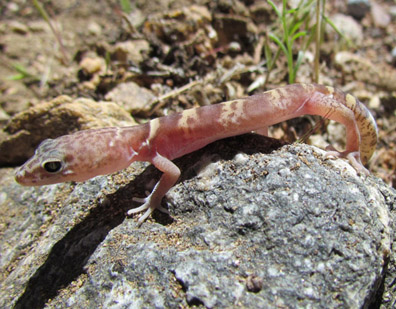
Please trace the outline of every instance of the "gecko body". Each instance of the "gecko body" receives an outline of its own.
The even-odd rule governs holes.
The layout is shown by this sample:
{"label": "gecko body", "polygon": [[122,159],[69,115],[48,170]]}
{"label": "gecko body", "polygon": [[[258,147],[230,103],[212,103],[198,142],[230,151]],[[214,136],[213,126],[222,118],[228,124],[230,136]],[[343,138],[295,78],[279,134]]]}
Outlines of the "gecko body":
{"label": "gecko body", "polygon": [[146,210],[139,220],[139,224],[143,222],[155,208],[165,211],[160,205],[163,197],[179,178],[180,170],[171,160],[196,150],[216,140],[253,131],[266,135],[271,125],[307,114],[317,115],[337,121],[346,127],[346,149],[342,153],[334,150],[328,152],[329,155],[348,158],[352,165],[360,172],[367,172],[363,165],[368,162],[375,149],[377,141],[377,129],[375,121],[368,109],[354,97],[334,88],[315,84],[293,84],[244,98],[207,106],[190,109],[167,116],[154,119],[144,124],[128,127],[115,127],[86,130],[44,141],[40,144],[32,158],[16,171],[16,181],[23,185],[42,185],[70,181],[83,181],[98,175],[109,174],[125,168],[135,161],[148,161],[155,165],[163,174],[149,196],[141,200],[143,205],[128,211],[128,215]]}

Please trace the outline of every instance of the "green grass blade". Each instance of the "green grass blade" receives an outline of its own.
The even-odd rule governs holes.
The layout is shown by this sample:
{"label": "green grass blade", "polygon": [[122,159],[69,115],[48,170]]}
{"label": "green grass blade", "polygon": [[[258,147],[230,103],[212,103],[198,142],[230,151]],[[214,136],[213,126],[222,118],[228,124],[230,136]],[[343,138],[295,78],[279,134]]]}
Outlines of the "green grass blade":
{"label": "green grass blade", "polygon": [[35,7],[39,12],[43,19],[46,21],[54,35],[59,45],[62,56],[61,60],[63,64],[68,64],[69,60],[69,57],[64,46],[60,35],[56,30],[52,23],[50,18],[47,13],[44,7],[40,4],[38,0],[33,0],[33,4]]}
{"label": "green grass blade", "polygon": [[293,15],[296,11],[297,13],[297,8],[294,8],[286,11],[286,15]]}
{"label": "green grass blade", "polygon": [[268,0],[268,2],[276,13],[278,17],[279,18],[281,19],[282,18],[282,14],[274,3],[270,0]]}
{"label": "green grass blade", "polygon": [[37,0],[33,0],[33,4],[35,7],[39,12],[39,13],[42,17],[47,23],[50,23],[50,19],[48,15],[44,9],[41,5]]}
{"label": "green grass blade", "polygon": [[302,20],[298,21],[300,22],[295,23],[293,27],[291,29],[289,33],[290,36],[292,36],[301,26],[304,22],[303,18]]}
{"label": "green grass blade", "polygon": [[286,47],[282,41],[274,34],[269,34],[269,38],[275,42],[282,50],[285,54],[286,55],[288,55],[288,51]]}
{"label": "green grass blade", "polygon": [[296,63],[293,68],[289,70],[289,83],[291,84],[295,82],[296,76],[299,68],[301,64],[303,59],[304,53],[303,51],[299,51]]}
{"label": "green grass blade", "polygon": [[268,37],[264,45],[264,53],[267,63],[267,68],[272,68],[272,52],[268,43]]}
{"label": "green grass blade", "polygon": [[129,14],[131,13],[132,9],[131,5],[130,0],[120,0],[120,2],[121,8],[124,13]]}
{"label": "green grass blade", "polygon": [[301,31],[297,33],[292,37],[291,42],[292,40],[292,42],[296,40],[297,38],[307,35],[307,32],[305,31]]}
{"label": "green grass blade", "polygon": [[17,74],[7,77],[8,80],[15,80],[13,81],[29,78],[34,81],[39,81],[40,79],[36,76],[28,72],[28,71],[23,65],[16,63],[14,64],[12,64],[12,68],[17,72]]}
{"label": "green grass blade", "polygon": [[296,63],[294,68],[295,72],[297,72],[301,64],[304,57],[304,53],[305,54],[303,51],[299,51],[298,54]]}

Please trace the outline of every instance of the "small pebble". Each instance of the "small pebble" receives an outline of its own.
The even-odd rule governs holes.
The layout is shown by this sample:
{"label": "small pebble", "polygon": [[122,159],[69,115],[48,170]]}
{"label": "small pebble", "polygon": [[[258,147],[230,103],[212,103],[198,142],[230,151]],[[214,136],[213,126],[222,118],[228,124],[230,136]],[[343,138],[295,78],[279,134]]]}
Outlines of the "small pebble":
{"label": "small pebble", "polygon": [[363,19],[368,12],[370,11],[371,5],[370,1],[368,0],[348,0],[347,5],[348,14],[355,18],[359,20]]}
{"label": "small pebble", "polygon": [[396,47],[394,47],[391,52],[392,60],[393,65],[396,65]]}
{"label": "small pebble", "polygon": [[389,13],[391,17],[392,20],[396,20],[396,5],[392,6],[389,8]]}
{"label": "small pebble", "polygon": [[9,26],[12,30],[13,31],[20,34],[26,34],[28,31],[29,30],[26,24],[16,21],[10,21],[9,24]]}
{"label": "small pebble", "polygon": [[0,109],[0,123],[4,123],[3,124],[7,122],[10,118],[10,117],[1,107]]}
{"label": "small pebble", "polygon": [[7,6],[7,9],[12,12],[16,12],[19,11],[20,7],[19,9],[19,5],[14,2],[10,2]]}
{"label": "small pebble", "polygon": [[80,62],[80,66],[86,73],[91,74],[95,73],[101,70],[101,68],[105,66],[105,62],[103,58],[97,57],[96,58],[86,57]]}
{"label": "small pebble", "polygon": [[250,275],[246,280],[246,286],[248,291],[251,292],[257,293],[262,290],[263,286],[263,280],[262,278],[255,275]]}
{"label": "small pebble", "polygon": [[114,55],[117,60],[121,62],[126,63],[130,61],[137,64],[142,62],[144,58],[144,54],[148,53],[150,49],[149,43],[145,40],[129,40],[131,41],[118,42],[115,46],[114,51]]}
{"label": "small pebble", "polygon": [[385,9],[380,5],[376,3],[373,3],[371,9],[371,13],[373,20],[374,23],[376,27],[384,28],[388,26],[391,21],[391,17]]}
{"label": "small pebble", "polygon": [[97,36],[100,36],[102,32],[102,28],[101,27],[98,23],[94,22],[91,22],[88,26],[88,28],[87,28],[90,34]]}

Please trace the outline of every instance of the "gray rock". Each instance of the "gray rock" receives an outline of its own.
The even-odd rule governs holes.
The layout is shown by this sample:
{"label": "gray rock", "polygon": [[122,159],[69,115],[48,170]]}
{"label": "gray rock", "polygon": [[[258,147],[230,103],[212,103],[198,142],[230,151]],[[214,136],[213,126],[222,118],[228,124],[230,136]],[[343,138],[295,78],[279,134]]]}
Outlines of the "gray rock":
{"label": "gray rock", "polygon": [[3,279],[0,286],[0,307],[59,308],[63,307],[84,308],[110,307],[135,308],[149,307],[166,308],[201,306],[210,308],[251,307],[315,307],[327,308],[342,307],[355,308],[366,307],[382,298],[377,294],[381,285],[390,302],[395,300],[392,290],[392,273],[383,281],[386,265],[390,257],[394,232],[392,212],[396,199],[396,192],[374,177],[360,177],[344,160],[324,160],[320,151],[306,145],[281,146],[275,141],[258,136],[247,135],[217,142],[174,162],[183,169],[181,180],[167,195],[163,202],[173,217],[157,212],[138,229],[136,218],[125,218],[126,211],[138,204],[131,202],[133,196],[144,196],[145,184],[152,184],[161,174],[153,167],[139,162],[117,175],[98,177],[81,184],[64,184],[35,188],[24,188],[12,183],[12,169],[1,169],[2,207],[17,214],[6,218],[0,238]]}
{"label": "gray rock", "polygon": [[[374,308],[381,306],[381,308],[392,309],[396,308],[396,291],[394,287],[396,280],[396,247],[394,244],[396,240],[396,235],[394,232],[390,235],[392,236],[392,243],[393,243],[389,261],[385,269],[384,276],[384,280],[377,294],[378,295]],[[387,204],[390,205],[391,215],[391,226],[393,231],[396,231],[396,214],[395,210],[396,202],[395,190],[383,186],[380,190],[383,197]]]}

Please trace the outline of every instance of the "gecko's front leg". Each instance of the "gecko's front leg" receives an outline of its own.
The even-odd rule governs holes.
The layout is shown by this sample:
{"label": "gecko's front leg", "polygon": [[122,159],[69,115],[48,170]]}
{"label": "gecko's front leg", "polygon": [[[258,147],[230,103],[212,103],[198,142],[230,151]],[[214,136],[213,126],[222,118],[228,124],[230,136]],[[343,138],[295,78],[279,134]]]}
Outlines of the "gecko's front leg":
{"label": "gecko's front leg", "polygon": [[168,213],[168,211],[161,206],[162,199],[171,187],[175,184],[178,179],[180,175],[180,169],[170,160],[164,157],[157,153],[151,161],[152,164],[161,171],[164,172],[160,179],[155,186],[150,195],[142,199],[138,198],[134,198],[135,201],[143,202],[142,206],[132,209],[127,212],[127,215],[131,215],[145,210],[147,211],[139,218],[138,223],[140,225],[144,222],[147,217],[156,209]]}

